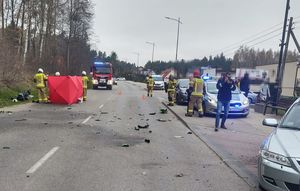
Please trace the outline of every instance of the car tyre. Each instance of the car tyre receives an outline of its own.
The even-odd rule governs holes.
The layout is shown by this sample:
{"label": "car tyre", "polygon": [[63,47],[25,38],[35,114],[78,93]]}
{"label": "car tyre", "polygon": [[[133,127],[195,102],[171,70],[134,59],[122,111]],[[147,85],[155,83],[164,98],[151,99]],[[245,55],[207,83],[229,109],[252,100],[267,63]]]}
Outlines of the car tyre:
{"label": "car tyre", "polygon": [[112,86],[107,86],[107,90],[112,90]]}

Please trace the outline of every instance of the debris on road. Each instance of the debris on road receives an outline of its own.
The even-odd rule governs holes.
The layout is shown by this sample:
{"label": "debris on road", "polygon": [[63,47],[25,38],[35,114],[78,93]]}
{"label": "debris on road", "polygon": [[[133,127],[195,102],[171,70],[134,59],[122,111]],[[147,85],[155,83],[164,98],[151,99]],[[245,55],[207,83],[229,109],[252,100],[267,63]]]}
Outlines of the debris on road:
{"label": "debris on road", "polygon": [[4,146],[3,149],[6,150],[10,149],[10,147],[6,146]]}
{"label": "debris on road", "polygon": [[146,176],[148,174],[145,172],[143,172],[142,175]]}
{"label": "debris on road", "polygon": [[192,132],[188,132],[187,134],[192,134]]}
{"label": "debris on road", "polygon": [[73,124],[73,122],[68,122],[68,124]]}
{"label": "debris on road", "polygon": [[174,138],[180,139],[181,138],[185,138],[182,136],[174,136]]}
{"label": "debris on road", "polygon": [[168,112],[168,110],[164,108],[162,109],[160,109],[161,114],[167,114]]}
{"label": "debris on road", "polygon": [[137,114],[140,116],[146,116],[143,114]]}
{"label": "debris on road", "polygon": [[48,125],[48,123],[44,123],[44,125]]}
{"label": "debris on road", "polygon": [[108,112],[102,112],[99,114],[108,114]]}
{"label": "debris on road", "polygon": [[140,129],[144,129],[149,128],[149,124],[145,124],[147,125],[138,125],[139,130]]}
{"label": "debris on road", "polygon": [[129,147],[129,144],[123,144],[122,147]]}
{"label": "debris on road", "polygon": [[99,119],[94,120],[98,122],[102,120]]}
{"label": "debris on road", "polygon": [[150,143],[150,139],[145,139],[146,144],[147,143]]}
{"label": "debris on road", "polygon": [[100,135],[102,133],[100,132],[96,132],[97,135]]}
{"label": "debris on road", "polygon": [[146,119],[146,121],[149,121],[149,119]]}
{"label": "debris on road", "polygon": [[25,121],[28,119],[17,119],[14,121],[18,122]]}
{"label": "debris on road", "polygon": [[167,122],[167,120],[165,119],[157,119],[157,121],[162,122]]}
{"label": "debris on road", "polygon": [[149,132],[150,133],[152,133],[151,129]]}
{"label": "debris on road", "polygon": [[177,178],[182,177],[185,175],[183,173],[179,173],[175,175],[175,177],[179,177]]}
{"label": "debris on road", "polygon": [[70,110],[73,108],[69,107],[66,109]]}
{"label": "debris on road", "polygon": [[134,130],[139,131],[140,130],[139,127],[135,127]]}
{"label": "debris on road", "polygon": [[149,113],[149,115],[156,115],[156,112],[152,112],[154,113]]}

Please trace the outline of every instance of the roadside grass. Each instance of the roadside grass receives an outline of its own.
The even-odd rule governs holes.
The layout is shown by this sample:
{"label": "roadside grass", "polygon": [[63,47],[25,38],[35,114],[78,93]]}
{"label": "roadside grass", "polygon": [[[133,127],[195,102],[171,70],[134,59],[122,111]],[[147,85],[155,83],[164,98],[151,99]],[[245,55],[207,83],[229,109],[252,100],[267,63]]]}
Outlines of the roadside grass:
{"label": "roadside grass", "polygon": [[16,105],[21,104],[28,103],[32,101],[32,100],[23,101],[13,102],[12,99],[17,97],[19,93],[29,90],[30,90],[32,95],[34,95],[34,97],[36,97],[36,93],[35,89],[30,86],[32,85],[18,85],[20,86],[12,87],[0,87],[0,108]]}

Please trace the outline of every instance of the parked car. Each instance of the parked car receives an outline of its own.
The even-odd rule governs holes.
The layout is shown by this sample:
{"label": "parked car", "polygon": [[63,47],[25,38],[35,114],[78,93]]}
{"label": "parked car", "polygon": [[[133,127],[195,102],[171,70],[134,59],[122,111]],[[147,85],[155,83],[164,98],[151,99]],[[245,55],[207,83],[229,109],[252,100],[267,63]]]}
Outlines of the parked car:
{"label": "parked car", "polygon": [[248,99],[250,104],[255,104],[257,102],[257,98],[258,94],[251,91],[249,91],[248,95]]}
{"label": "parked car", "polygon": [[113,78],[113,85],[117,85],[117,79],[115,78]]}
{"label": "parked car", "polygon": [[290,108],[279,123],[276,119],[265,119],[262,124],[266,126],[276,127],[272,133],[265,139],[261,145],[260,150],[258,161],[258,172],[259,182],[260,186],[267,190],[272,191],[280,191],[284,190],[291,191],[300,191],[300,119],[299,115],[300,111],[300,99],[298,99]]}
{"label": "parked car", "polygon": [[160,75],[152,75],[152,77],[154,81],[154,90],[164,90],[165,88],[163,77]]}
{"label": "parked car", "polygon": [[[216,87],[217,81],[212,80],[212,81],[209,80],[205,82],[205,86],[203,102],[203,109],[205,114],[213,114],[215,115],[217,111],[217,98],[218,90]],[[240,116],[247,117],[249,113],[249,102],[248,100],[239,89],[236,89],[236,90],[232,92],[232,99],[230,102],[229,115],[232,116]]]}
{"label": "parked car", "polygon": [[180,79],[177,81],[176,90],[176,103],[179,105],[187,104],[188,102],[188,95],[187,91],[189,87],[189,79]]}

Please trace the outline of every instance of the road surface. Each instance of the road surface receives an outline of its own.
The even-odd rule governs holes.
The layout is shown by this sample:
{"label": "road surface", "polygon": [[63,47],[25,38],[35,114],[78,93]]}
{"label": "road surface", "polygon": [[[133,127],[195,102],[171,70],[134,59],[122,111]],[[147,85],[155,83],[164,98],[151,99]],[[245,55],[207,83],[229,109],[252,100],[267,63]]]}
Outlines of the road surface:
{"label": "road surface", "polygon": [[[143,85],[131,82],[119,82],[118,86],[114,86],[113,91],[101,90],[92,90],[88,92],[88,102],[71,106],[64,106],[45,104],[30,104],[4,109],[0,114],[0,181],[1,191],[103,191],[175,191],[203,191],[246,191],[251,189],[246,182],[242,179],[196,136],[188,133],[188,129],[170,112],[166,114],[159,114],[160,108],[164,108],[159,97],[147,98]],[[147,122],[150,126],[146,129],[134,130],[137,125],[144,126]],[[146,143],[144,139],[149,139],[151,143]],[[155,111],[156,115],[148,115]]]}

